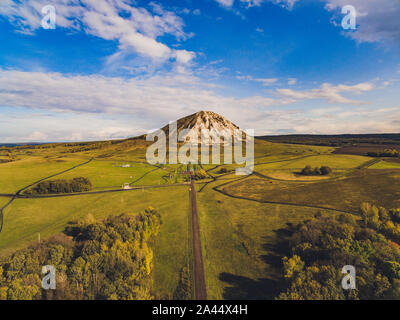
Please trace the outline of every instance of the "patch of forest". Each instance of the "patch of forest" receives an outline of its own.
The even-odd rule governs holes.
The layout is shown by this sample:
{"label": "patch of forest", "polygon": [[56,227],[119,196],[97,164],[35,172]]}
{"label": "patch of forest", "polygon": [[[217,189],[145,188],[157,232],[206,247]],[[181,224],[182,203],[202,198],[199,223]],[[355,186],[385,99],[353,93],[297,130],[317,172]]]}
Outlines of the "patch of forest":
{"label": "patch of forest", "polygon": [[29,195],[39,195],[52,194],[67,193],[82,192],[91,191],[92,185],[89,179],[84,177],[77,177],[70,180],[61,179],[57,180],[49,180],[43,181],[37,184],[33,187],[25,191],[24,190],[24,194]]}
{"label": "patch of forest", "polygon": [[316,167],[313,169],[309,164],[302,169],[300,173],[301,175],[310,176],[323,176],[328,175],[332,173],[332,169],[331,168],[327,166]]}
{"label": "patch of forest", "polygon": [[272,142],[282,143],[311,145],[340,147],[345,146],[351,146],[363,144],[378,145],[400,145],[400,134],[345,134],[341,135],[291,135],[269,136],[261,136],[256,138]]}
{"label": "patch of forest", "polygon": [[[96,220],[91,215],[84,219],[70,223],[63,233],[39,244],[35,244],[0,260],[0,300],[71,300],[91,300],[95,299],[106,300],[129,300],[152,299],[151,290],[151,277],[153,265],[153,252],[148,243],[159,233],[161,222],[159,214],[152,208],[148,208],[142,213],[132,216],[125,215],[111,216],[104,220]],[[42,290],[42,266],[51,265],[56,268],[56,290]]]}
{"label": "patch of forest", "polygon": [[386,157],[399,158],[400,156],[400,151],[399,151],[395,149],[386,149],[382,152],[368,152],[367,155],[371,157]]}
{"label": "patch of forest", "polygon": [[[387,210],[382,207],[376,207],[364,202],[360,209],[361,219],[357,220],[353,215],[345,214],[335,217],[324,217],[319,214],[312,219],[290,228],[291,235],[284,246],[290,249],[288,255],[283,258],[283,276],[286,288],[279,294],[278,299],[291,300],[319,300],[323,299],[332,300],[381,299],[400,299],[400,209]],[[344,290],[341,283],[345,276],[342,272],[342,268],[347,265],[354,266],[356,271],[356,289]]]}

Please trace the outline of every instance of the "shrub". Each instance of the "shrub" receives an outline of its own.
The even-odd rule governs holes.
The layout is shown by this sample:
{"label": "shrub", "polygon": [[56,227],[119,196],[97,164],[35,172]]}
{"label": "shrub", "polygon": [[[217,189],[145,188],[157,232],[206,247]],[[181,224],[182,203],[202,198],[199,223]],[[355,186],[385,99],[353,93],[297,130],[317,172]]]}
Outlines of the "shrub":
{"label": "shrub", "polygon": [[332,173],[332,169],[331,168],[326,166],[322,166],[320,169],[321,174],[324,175],[328,175]]}
{"label": "shrub", "polygon": [[317,175],[328,175],[332,173],[332,169],[331,168],[326,166],[316,167],[313,170],[310,165],[307,165],[306,167],[302,169],[301,174],[304,175],[308,176]]}
{"label": "shrub", "polygon": [[386,149],[382,152],[368,152],[367,155],[371,157],[400,157],[400,153],[398,150],[394,149]]}
{"label": "shrub", "polygon": [[302,169],[301,173],[304,175],[312,175],[313,171],[312,173],[312,169],[310,165],[307,165],[306,167]]}
{"label": "shrub", "polygon": [[227,168],[223,167],[216,173],[221,174],[223,174],[228,172]]}

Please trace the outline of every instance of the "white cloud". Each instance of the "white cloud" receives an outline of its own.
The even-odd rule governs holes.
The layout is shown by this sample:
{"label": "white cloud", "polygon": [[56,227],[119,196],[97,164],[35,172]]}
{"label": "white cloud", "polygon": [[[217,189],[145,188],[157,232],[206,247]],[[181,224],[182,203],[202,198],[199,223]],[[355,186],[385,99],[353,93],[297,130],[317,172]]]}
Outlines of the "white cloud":
{"label": "white cloud", "polygon": [[[370,91],[376,87],[370,83],[361,83],[354,86],[325,84],[318,88],[304,91],[297,91],[290,89],[274,89],[275,97],[253,96],[242,98],[227,97],[215,93],[212,84],[204,82],[189,74],[170,74],[154,76],[150,78],[138,78],[126,79],[115,77],[106,77],[98,75],[86,76],[73,76],[56,73],[26,72],[0,69],[0,106],[7,107],[21,107],[46,110],[73,112],[116,114],[133,114],[151,117],[155,115],[160,118],[169,119],[209,107],[213,107],[228,111],[236,109],[241,114],[243,107],[247,109],[286,105],[301,101],[313,99],[322,99],[332,103],[339,103],[359,105],[364,102],[345,98],[342,93],[355,94]],[[255,81],[274,83],[276,79],[258,79]]]}
{"label": "white cloud", "polygon": [[[346,114],[339,110],[314,113],[290,109],[290,105],[307,100],[315,99],[335,103],[359,105],[362,101],[348,99],[341,94],[360,94],[374,89],[374,85],[367,83],[356,84],[352,86],[325,84],[317,88],[303,91],[297,91],[285,88],[272,91],[272,96],[252,96],[237,98],[216,93],[213,85],[205,82],[189,74],[167,74],[144,78],[127,79],[95,75],[91,76],[73,76],[56,73],[28,72],[0,69],[0,110],[0,141],[51,141],[74,140],[93,140],[128,137],[143,133],[148,129],[160,127],[170,121],[200,110],[211,110],[225,116],[243,128],[254,128],[258,134],[280,132],[279,130],[287,128],[296,132],[347,132],[351,129],[372,132],[391,131],[400,119],[400,114],[392,111],[383,113],[360,111],[356,109]],[[8,112],[3,111],[4,106],[21,117],[10,117]],[[50,113],[55,115],[49,118],[42,114]],[[369,119],[373,119],[377,125],[373,126]],[[21,107],[24,111],[23,117],[19,111]],[[321,122],[314,121],[316,115]],[[39,114],[35,119],[31,114]],[[347,122],[347,128],[342,124]]]}
{"label": "white cloud", "polygon": [[[332,11],[341,10],[342,7],[346,5],[351,5],[355,7],[357,11],[357,30],[354,32],[345,32],[345,34],[360,42],[371,42],[394,41],[400,41],[400,2],[396,0],[325,0],[326,4],[326,9]],[[338,14],[341,18],[343,15]]]}
{"label": "white cloud", "polygon": [[[268,1],[289,9],[293,9],[292,8],[296,2],[301,1],[299,0],[240,0],[240,3],[244,4],[246,8],[257,7],[261,6],[263,3]],[[226,8],[230,8],[234,5],[234,0],[214,0],[217,2],[222,6]]]}
{"label": "white cloud", "polygon": [[[353,5],[357,12],[357,29],[354,31],[343,31],[344,34],[359,42],[371,42],[400,41],[400,0],[319,0],[324,3],[326,10],[334,12],[335,18],[331,21],[341,29],[341,21],[344,16],[341,12],[342,8],[347,5]],[[247,0],[240,0],[244,2],[254,2],[255,6],[267,1],[271,2],[291,10],[297,2],[303,1],[301,0],[259,0],[255,1]]]}
{"label": "white cloud", "polygon": [[301,0],[267,0],[273,2],[275,2],[274,3],[286,8],[291,9],[292,9],[295,4]]}
{"label": "white cloud", "polygon": [[239,0],[243,3],[247,4],[247,8],[248,7],[260,6],[264,0]]}
{"label": "white cloud", "polygon": [[209,107],[227,111],[235,108],[238,112],[244,108],[260,108],[291,103],[292,99],[277,99],[259,96],[240,99],[219,95],[212,91],[213,85],[201,81],[197,78],[188,74],[167,75],[141,79],[137,78],[127,79],[95,75],[89,76],[71,76],[54,73],[10,71],[2,70],[0,74],[0,106],[9,107],[20,107],[56,111],[85,113],[126,114],[139,115],[150,119],[156,117],[169,121],[177,116],[200,110]]}
{"label": "white cloud", "polygon": [[254,78],[251,76],[240,76],[240,75],[235,77],[239,80],[249,81],[253,81],[257,82],[262,83],[263,86],[269,86],[277,82],[279,80],[276,78]]}
{"label": "white cloud", "polygon": [[69,141],[102,140],[127,138],[145,133],[147,130],[142,127],[140,122],[136,122],[132,119],[114,117],[103,117],[97,114],[79,114],[61,113],[61,114],[28,110],[24,110],[24,115],[17,111],[7,113],[7,115],[2,114],[2,119],[7,118],[5,122],[0,119],[0,142],[46,142]]}
{"label": "white cloud", "polygon": [[179,62],[183,64],[186,64],[190,62],[195,56],[195,54],[196,53],[185,50],[177,50],[179,51],[175,51],[175,55],[177,62]]}
{"label": "white cloud", "polygon": [[289,78],[288,81],[288,85],[293,85],[297,84],[297,79],[295,78]]}
{"label": "white cloud", "polygon": [[[318,0],[324,3],[326,10],[333,12],[334,16],[331,22],[341,28],[341,21],[344,16],[341,12],[342,8],[347,5],[353,5],[357,12],[357,29],[354,31],[347,31],[343,30],[343,34],[359,42],[369,42],[400,41],[400,0]],[[239,0],[248,7],[260,6],[266,2],[270,2],[280,6],[289,10],[293,9],[296,3],[305,2],[304,0]],[[231,3],[231,0],[217,0],[215,1]],[[224,5],[227,7],[231,7],[231,5]]]}
{"label": "white cloud", "polygon": [[277,92],[280,96],[297,100],[324,99],[331,103],[353,104],[356,105],[367,103],[366,102],[357,100],[352,100],[345,97],[340,93],[351,93],[360,94],[360,93],[373,90],[376,87],[371,83],[361,83],[356,85],[350,86],[341,84],[336,86],[328,83],[324,83],[320,88],[312,89],[313,90],[298,91],[290,89],[278,89]]}
{"label": "white cloud", "polygon": [[288,9],[291,10],[295,4],[296,3],[301,0],[239,0],[243,3],[246,4],[248,8],[251,7],[256,7],[260,6],[265,2],[271,2],[275,4]]}
{"label": "white cloud", "polygon": [[391,133],[398,132],[400,117],[399,108],[367,109],[362,108],[350,111],[339,108],[334,108],[330,109],[319,109],[320,112],[317,118],[305,117],[293,125],[293,130],[297,133],[322,134],[338,134],[347,133],[352,134],[381,133]]}
{"label": "white cloud", "polygon": [[28,136],[25,140],[30,142],[31,141],[44,141],[48,139],[48,135],[42,132],[36,131],[34,132]]}
{"label": "white cloud", "polygon": [[279,80],[276,78],[256,78],[258,79],[254,79],[254,81],[262,83],[263,86],[268,86],[277,82]]}
{"label": "white cloud", "polygon": [[222,6],[227,7],[232,7],[234,2],[234,0],[214,0],[217,2]]}
{"label": "white cloud", "polygon": [[[185,39],[190,36],[183,31],[184,23],[174,12],[166,11],[159,5],[152,3],[153,14],[144,8],[132,7],[131,1],[125,0],[57,0],[52,2],[56,9],[57,17],[57,26],[74,30],[82,30],[89,34],[108,40],[118,41],[120,50],[133,51],[144,57],[149,57],[155,60],[165,61],[169,59],[175,59],[179,63],[187,63],[195,57],[195,53],[186,51],[172,49],[156,39],[165,34],[173,35],[179,40]],[[28,0],[21,3],[14,0],[7,0],[5,4],[0,7],[0,15],[6,16],[21,32],[32,33],[41,26],[42,15],[41,8],[48,4],[48,0]]]}

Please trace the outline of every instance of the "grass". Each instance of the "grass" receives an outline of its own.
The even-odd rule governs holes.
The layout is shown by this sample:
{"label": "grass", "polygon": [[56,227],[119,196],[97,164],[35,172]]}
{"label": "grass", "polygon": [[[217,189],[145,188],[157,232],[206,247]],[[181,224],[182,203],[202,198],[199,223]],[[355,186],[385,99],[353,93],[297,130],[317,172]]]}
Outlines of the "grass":
{"label": "grass", "polygon": [[2,207],[9,202],[10,198],[6,197],[0,197],[0,208]]}
{"label": "grass", "polygon": [[368,168],[373,169],[400,169],[400,162],[396,162],[389,160],[381,160],[381,161],[375,164]]}
{"label": "grass", "polygon": [[23,247],[29,243],[36,240],[40,231],[42,240],[63,230],[69,221],[91,214],[97,218],[103,218],[109,215],[125,213],[129,214],[139,212],[150,206],[154,207],[161,215],[163,222],[160,233],[154,244],[154,293],[156,297],[169,297],[169,294],[175,290],[179,279],[179,271],[189,260],[187,225],[189,201],[181,201],[189,195],[186,187],[173,187],[168,189],[141,190],[97,195],[88,195],[62,198],[40,199],[18,199],[9,207],[5,210],[4,229],[0,236],[0,254],[4,255]]}
{"label": "grass", "polygon": [[[320,210],[300,207],[293,207],[282,205],[264,204],[246,200],[234,199],[213,191],[211,187],[222,183],[217,181],[198,194],[198,199],[203,251],[203,256],[205,267],[208,299],[272,299],[278,294],[277,282],[280,278],[280,259],[278,255],[279,243],[283,236],[280,231],[290,223],[294,224],[311,217]],[[331,211],[323,214],[336,214]]]}
{"label": "grass", "polygon": [[278,144],[256,139],[255,142],[255,158],[258,159],[265,157],[275,156],[280,158],[284,157],[314,154],[325,154],[333,152],[335,149],[331,147],[313,146],[304,145],[286,144]]}
{"label": "grass", "polygon": [[377,170],[366,169],[359,170],[350,176],[341,179],[325,181],[309,182],[292,182],[278,181],[253,177],[247,179],[247,180],[225,186],[221,189],[229,194],[261,201],[280,203],[290,203],[294,205],[303,205],[323,207],[353,212],[357,212],[362,202],[370,202],[376,205],[391,208],[400,207],[400,185],[399,172],[391,170]]}
{"label": "grass", "polygon": [[257,167],[255,171],[262,173],[262,174],[272,178],[273,179],[281,180],[294,181],[313,181],[331,179],[333,175],[319,176],[310,176],[300,175],[290,170],[263,170],[259,171]]}
{"label": "grass", "polygon": [[[338,214],[336,210],[322,210],[311,207],[320,206],[341,210],[356,212],[361,202],[366,201],[388,207],[400,207],[400,169],[400,165],[384,160],[366,169],[356,169],[372,159],[362,156],[331,154],[335,149],[330,147],[279,144],[255,140],[255,171],[284,181],[266,179],[253,176],[241,179],[235,174],[217,175],[222,166],[233,171],[237,165],[202,165],[205,170],[219,180],[197,181],[198,205],[208,299],[273,298],[277,293],[281,267],[280,259],[286,248],[281,247],[281,241],[288,236],[282,231],[290,224],[295,224],[321,211],[327,215]],[[123,192],[40,199],[17,199],[5,211],[4,229],[0,236],[0,255],[5,255],[36,240],[40,231],[42,240],[62,231],[69,221],[91,214],[99,218],[122,213],[136,214],[150,205],[160,212],[163,222],[160,233],[153,243],[154,252],[153,295],[159,299],[171,299],[179,280],[179,272],[184,265],[192,268],[192,245],[188,187],[171,186],[166,188],[138,190]],[[130,182],[134,185],[155,185],[182,182],[184,176],[177,174],[185,167],[178,165],[168,165],[162,170],[146,164],[135,163],[145,161],[145,142],[137,140],[83,144],[66,144],[11,149],[15,162],[0,164],[0,193],[11,193],[38,180],[93,158],[93,162],[56,177],[68,179],[83,175],[91,180],[95,190],[102,190],[120,188],[123,183]],[[330,166],[335,172],[326,181],[311,177],[298,177],[294,174],[306,166]],[[212,190],[217,186],[230,195],[244,197],[262,202],[234,198]],[[131,163],[131,168],[121,168],[112,164]],[[0,206],[6,203],[10,198],[0,198]],[[294,205],[277,204],[283,201]],[[172,175],[171,181],[163,177]],[[276,203],[261,203],[268,200]],[[79,152],[80,148],[89,149]]]}
{"label": "grass", "polygon": [[[93,190],[103,190],[121,188],[124,183],[128,183],[138,179],[148,172],[155,169],[153,166],[142,163],[138,163],[114,161],[101,161],[95,160],[83,166],[61,175],[57,176],[57,179],[71,179],[75,177],[84,177],[89,178],[93,186]],[[131,167],[125,168],[121,167],[122,164],[130,164]]]}
{"label": "grass", "polygon": [[28,157],[22,160],[8,163],[0,164],[0,193],[12,193],[33,182],[53,174],[60,172],[78,164],[88,161],[84,159],[50,158]]}
{"label": "grass", "polygon": [[157,168],[152,167],[152,169],[146,171],[147,174],[141,179],[133,184],[131,185],[158,185],[165,184],[166,182],[162,177],[166,175],[168,171],[160,169],[155,169]]}
{"label": "grass", "polygon": [[301,169],[308,165],[315,167],[328,166],[334,169],[348,169],[355,168],[372,159],[368,157],[349,155],[317,155],[315,156],[309,157],[283,163],[278,167],[284,169]]}

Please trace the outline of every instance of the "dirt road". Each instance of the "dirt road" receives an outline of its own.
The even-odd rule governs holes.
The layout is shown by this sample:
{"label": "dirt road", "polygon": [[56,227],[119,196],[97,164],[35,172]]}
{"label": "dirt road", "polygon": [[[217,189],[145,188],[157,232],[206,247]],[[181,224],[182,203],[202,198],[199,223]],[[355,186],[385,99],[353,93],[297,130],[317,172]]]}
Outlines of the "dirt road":
{"label": "dirt road", "polygon": [[26,186],[18,190],[15,195],[12,195],[12,197],[10,201],[4,206],[0,208],[0,233],[2,232],[4,221],[4,211],[16,198],[20,196],[23,191],[36,184],[43,181],[48,179],[62,174],[89,163],[94,159],[89,160],[82,163],[74,166],[68,169],[58,173],[49,176],[41,179]]}
{"label": "dirt road", "polygon": [[197,205],[196,193],[195,184],[193,179],[191,179],[191,185],[190,189],[191,193],[192,222],[193,249],[194,259],[194,271],[195,293],[195,300],[207,300],[206,289],[203,262],[202,258],[201,243],[199,224],[198,218]]}

